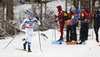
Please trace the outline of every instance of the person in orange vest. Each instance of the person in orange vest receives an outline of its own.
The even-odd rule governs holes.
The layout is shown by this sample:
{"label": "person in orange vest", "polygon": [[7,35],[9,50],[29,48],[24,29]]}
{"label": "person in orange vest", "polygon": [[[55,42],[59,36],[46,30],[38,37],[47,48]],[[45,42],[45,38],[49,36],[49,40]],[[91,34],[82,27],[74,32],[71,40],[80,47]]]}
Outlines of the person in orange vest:
{"label": "person in orange vest", "polygon": [[68,18],[67,22],[69,22],[69,24],[67,23],[68,24],[66,30],[66,42],[71,42],[72,40],[72,33],[71,28],[70,21],[72,17],[73,14],[74,16],[76,8],[73,6],[70,8],[70,13],[68,13]]}
{"label": "person in orange vest", "polygon": [[78,9],[76,10],[74,15],[72,15],[71,21],[71,25],[72,37],[72,41],[70,42],[77,42],[77,36],[76,29],[78,22],[80,10]]}

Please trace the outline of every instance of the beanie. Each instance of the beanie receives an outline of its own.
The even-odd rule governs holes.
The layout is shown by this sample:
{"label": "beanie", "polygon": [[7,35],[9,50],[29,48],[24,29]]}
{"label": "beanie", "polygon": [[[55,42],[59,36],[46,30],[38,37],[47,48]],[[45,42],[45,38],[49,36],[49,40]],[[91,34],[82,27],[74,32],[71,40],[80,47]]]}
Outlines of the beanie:
{"label": "beanie", "polygon": [[71,8],[71,12],[73,10],[77,10],[76,9],[73,5]]}
{"label": "beanie", "polygon": [[87,9],[86,4],[85,6],[84,4],[83,9]]}
{"label": "beanie", "polygon": [[34,13],[32,11],[29,16],[33,18],[34,17]]}
{"label": "beanie", "polygon": [[59,11],[63,10],[62,9],[61,5],[59,5],[58,7],[57,5],[58,11]]}
{"label": "beanie", "polygon": [[82,10],[83,6],[82,7],[81,5],[80,10]]}

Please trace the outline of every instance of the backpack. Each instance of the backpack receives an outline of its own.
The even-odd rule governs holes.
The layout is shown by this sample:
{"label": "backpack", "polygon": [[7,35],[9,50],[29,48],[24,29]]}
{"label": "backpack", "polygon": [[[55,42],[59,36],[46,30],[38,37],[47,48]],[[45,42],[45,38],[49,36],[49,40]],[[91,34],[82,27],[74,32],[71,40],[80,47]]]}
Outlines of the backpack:
{"label": "backpack", "polygon": [[64,13],[63,20],[64,21],[68,20],[68,16],[67,11],[61,11]]}

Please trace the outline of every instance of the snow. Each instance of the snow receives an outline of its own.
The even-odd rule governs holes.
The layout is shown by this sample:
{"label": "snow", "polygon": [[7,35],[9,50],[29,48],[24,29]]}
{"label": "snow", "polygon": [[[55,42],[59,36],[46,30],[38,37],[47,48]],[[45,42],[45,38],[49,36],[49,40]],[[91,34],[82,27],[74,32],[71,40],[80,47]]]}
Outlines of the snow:
{"label": "snow", "polygon": [[[34,31],[32,39],[31,48],[32,52],[30,53],[22,51],[16,50],[16,48],[22,49],[23,47],[23,43],[25,42],[21,40],[24,38],[28,38],[27,37],[24,33],[20,33],[19,35],[15,35],[15,38],[9,46],[5,49],[3,48],[13,39],[10,37],[6,37],[6,39],[0,40],[0,57],[100,57],[100,43],[98,43],[94,40],[96,39],[95,37],[94,30],[90,29],[89,28],[89,32],[88,34],[90,35],[88,39],[88,41],[86,41],[86,45],[66,45],[65,41],[63,44],[59,45],[50,44],[52,43],[52,41],[58,40],[60,35],[60,32],[57,30],[55,31],[55,29],[50,29],[46,31],[39,31],[40,33],[44,33],[48,38],[47,40],[44,36],[41,35],[40,40],[41,38],[41,47],[43,52],[40,51],[39,41],[38,32],[38,31]],[[23,4],[25,5],[15,6],[14,8],[14,12],[16,20],[17,19],[19,19],[20,14],[21,16],[25,16],[27,17],[23,12],[27,10],[31,10],[30,9],[32,5],[30,4]],[[57,11],[56,6],[61,5],[63,10],[65,10],[65,4],[64,2],[66,1],[62,1],[61,3],[61,0],[59,1],[54,1],[47,4],[48,8],[48,9],[53,10],[56,15],[57,15],[58,12]],[[64,39],[66,36],[66,31],[64,31]],[[70,8],[70,4],[68,2],[68,9]],[[77,34],[79,34],[79,30],[77,30]],[[56,40],[55,37],[55,32],[56,32]],[[79,39],[79,35],[76,36],[78,36],[77,38]],[[93,36],[92,38],[92,34],[93,32]],[[100,30],[99,33],[100,35]]]}
{"label": "snow", "polygon": [[[47,2],[48,10],[49,8],[52,12],[53,10],[56,15],[58,14],[57,8],[56,7],[60,5],[62,6],[62,10],[65,11],[65,0],[61,1],[63,0],[57,0],[59,1],[55,1],[48,3]],[[71,3],[66,4],[68,5],[67,9],[69,10],[67,11],[68,13],[71,6]]]}
{"label": "snow", "polygon": [[[19,19],[21,16],[21,18],[24,17],[28,17],[28,15],[23,12],[27,12],[25,11],[27,10],[31,11],[32,7],[32,4],[22,4],[24,5],[14,6],[14,17],[15,19]],[[64,1],[60,0],[57,0],[59,1],[55,1],[47,3],[47,10],[54,11],[54,12],[57,16],[58,12],[56,6],[61,5],[62,6],[62,10],[65,11],[65,1],[63,0]],[[67,9],[68,7],[68,13],[71,6],[71,4],[70,3],[66,4],[68,5]],[[43,12],[45,12],[44,9]],[[37,11],[36,11],[37,13],[39,12]],[[44,8],[44,7],[43,6],[43,8]]]}
{"label": "snow", "polygon": [[[65,41],[63,44],[59,45],[50,44],[53,42],[51,41],[55,41],[55,39],[51,39],[53,38],[56,37],[51,34],[55,32],[55,31],[54,29],[50,29],[46,31],[39,31],[40,34],[41,33],[45,34],[48,38],[49,39],[47,39],[41,35],[40,37],[41,41],[42,49],[43,52],[40,51],[39,41],[38,32],[38,31],[34,31],[32,39],[31,48],[32,52],[30,53],[22,51],[17,50],[14,48],[16,48],[22,49],[23,47],[23,43],[25,42],[21,40],[24,38],[27,38],[25,34],[24,33],[20,33],[20,34],[15,36],[15,38],[9,46],[5,49],[4,48],[8,43],[8,42],[12,40],[12,39],[11,37],[7,37],[7,39],[1,40],[0,41],[0,46],[1,44],[0,51],[0,57],[96,57],[94,56],[99,57],[100,51],[100,46],[99,48],[100,43],[98,43],[94,40],[92,40],[92,36],[90,36],[88,37],[90,38],[87,42],[86,40],[86,45],[66,45]],[[59,36],[60,34],[58,30],[56,30],[56,35],[57,33],[56,40],[58,40],[59,38]],[[92,30],[90,28],[89,34]],[[92,35],[92,33],[90,34]],[[78,30],[77,31],[78,33]]]}
{"label": "snow", "polygon": [[27,13],[27,9],[29,11],[31,11],[31,9],[32,5],[30,4],[23,4],[25,5],[15,6],[14,7],[14,19],[16,20],[13,20],[13,23],[16,23],[17,20],[17,26],[19,26],[21,21],[29,16],[28,12]]}

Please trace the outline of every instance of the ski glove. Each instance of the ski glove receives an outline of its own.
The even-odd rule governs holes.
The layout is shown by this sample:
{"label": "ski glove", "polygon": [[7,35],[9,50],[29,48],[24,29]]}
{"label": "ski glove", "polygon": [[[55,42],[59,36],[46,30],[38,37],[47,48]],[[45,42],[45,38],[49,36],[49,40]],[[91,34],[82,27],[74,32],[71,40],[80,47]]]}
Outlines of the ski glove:
{"label": "ski glove", "polygon": [[40,20],[38,19],[40,18],[36,17],[37,20]]}
{"label": "ski glove", "polygon": [[58,22],[56,19],[54,22]]}
{"label": "ski glove", "polygon": [[19,29],[17,32],[21,32]]}

